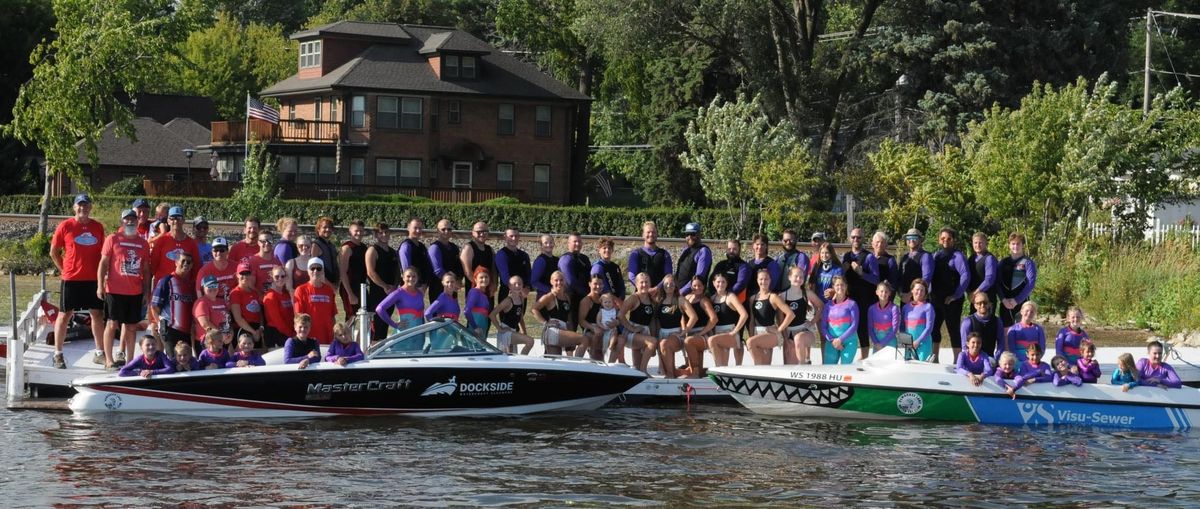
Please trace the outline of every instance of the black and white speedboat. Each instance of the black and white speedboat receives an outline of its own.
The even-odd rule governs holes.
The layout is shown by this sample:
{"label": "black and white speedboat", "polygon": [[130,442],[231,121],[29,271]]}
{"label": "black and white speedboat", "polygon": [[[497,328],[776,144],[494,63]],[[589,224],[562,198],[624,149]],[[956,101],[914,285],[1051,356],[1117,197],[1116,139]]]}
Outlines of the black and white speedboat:
{"label": "black and white speedboat", "polygon": [[71,384],[79,393],[71,399],[69,407],[77,413],[140,412],[223,417],[259,417],[396,414],[429,416],[525,414],[539,412],[597,409],[644,380],[647,375],[626,366],[563,357],[547,358],[508,355],[479,340],[455,322],[435,321],[398,333],[372,346],[362,361],[343,366],[322,361],[300,370],[295,364],[270,364],[266,366],[198,371],[142,378],[101,375],[78,379]]}

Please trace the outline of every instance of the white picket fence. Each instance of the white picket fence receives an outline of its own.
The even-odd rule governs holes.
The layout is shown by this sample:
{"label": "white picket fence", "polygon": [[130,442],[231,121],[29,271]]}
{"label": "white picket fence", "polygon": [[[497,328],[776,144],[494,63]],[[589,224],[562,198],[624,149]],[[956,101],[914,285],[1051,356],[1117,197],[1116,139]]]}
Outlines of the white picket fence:
{"label": "white picket fence", "polygon": [[[1154,245],[1159,245],[1170,237],[1190,239],[1192,249],[1200,245],[1200,225],[1190,225],[1164,224],[1156,222],[1145,230],[1144,239]],[[1087,223],[1083,227],[1090,237],[1112,237],[1117,234],[1116,229],[1109,223]]]}

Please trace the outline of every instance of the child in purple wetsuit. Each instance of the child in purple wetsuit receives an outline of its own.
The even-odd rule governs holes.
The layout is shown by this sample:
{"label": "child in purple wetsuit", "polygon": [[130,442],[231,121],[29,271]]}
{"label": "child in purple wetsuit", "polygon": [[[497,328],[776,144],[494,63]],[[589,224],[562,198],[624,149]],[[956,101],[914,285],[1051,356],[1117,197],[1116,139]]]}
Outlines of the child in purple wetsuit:
{"label": "child in purple wetsuit", "polygon": [[996,384],[1005,389],[1012,399],[1016,398],[1016,390],[1020,388],[1019,372],[1016,367],[1016,358],[1014,354],[1006,351],[1001,354],[993,378]]}
{"label": "child in purple wetsuit", "polygon": [[1089,336],[1082,328],[1083,312],[1079,307],[1070,307],[1067,312],[1067,325],[1058,332],[1055,342],[1056,355],[1065,356],[1070,364],[1075,364],[1081,357],[1081,346],[1092,341]]}
{"label": "child in purple wetsuit", "polygon": [[172,364],[176,372],[197,371],[200,369],[198,362],[193,355],[192,348],[188,341],[180,341],[176,343]]}
{"label": "child in purple wetsuit", "polygon": [[328,348],[325,358],[326,362],[333,363],[341,366],[345,366],[350,363],[360,361],[364,359],[364,355],[359,344],[353,341],[344,324],[336,323],[333,330],[334,340]]}
{"label": "child in purple wetsuit", "polygon": [[1041,345],[1034,343],[1027,348],[1027,360],[1019,365],[1019,373],[1017,380],[1019,385],[1030,385],[1034,383],[1044,383],[1053,381],[1053,373],[1049,365],[1041,361],[1043,355],[1045,350]]}
{"label": "child in purple wetsuit", "polygon": [[1139,384],[1145,386],[1157,386],[1164,389],[1171,388],[1182,388],[1182,382],[1173,368],[1162,360],[1163,344],[1158,341],[1152,341],[1147,345],[1148,357],[1140,359],[1136,362]]}
{"label": "child in purple wetsuit", "polygon": [[900,327],[900,308],[893,303],[894,292],[889,282],[883,281],[876,286],[876,295],[879,299],[877,303],[869,306],[867,315],[873,352],[885,347],[896,347],[896,334]]}
{"label": "child in purple wetsuit", "polygon": [[297,313],[294,319],[294,328],[296,336],[286,340],[284,347],[284,358],[286,364],[298,364],[298,369],[306,369],[310,364],[321,362],[320,347],[318,342],[309,335],[311,329],[312,319],[307,313]]}
{"label": "child in purple wetsuit", "polygon": [[1072,369],[1074,366],[1065,356],[1057,355],[1052,358],[1051,363],[1053,370],[1053,385],[1060,386],[1071,384],[1077,386],[1081,386],[1083,382],[1079,375],[1075,372],[1078,370]]}
{"label": "child in purple wetsuit", "polygon": [[[403,272],[403,285],[397,288],[385,297],[383,301],[378,304],[375,310],[378,318],[396,330],[401,331],[424,323],[423,312],[425,307],[423,292],[416,285],[419,277],[417,271],[410,267]],[[396,321],[392,319],[392,310],[394,306],[397,317]],[[385,339],[381,337],[375,339],[376,341]]]}
{"label": "child in purple wetsuit", "polygon": [[239,335],[238,344],[238,350],[230,355],[229,359],[224,366],[227,368],[257,366],[263,366],[266,364],[262,356],[254,351],[254,338],[249,334],[244,332]]}
{"label": "child in purple wetsuit", "polygon": [[465,305],[467,328],[481,340],[486,340],[491,323],[490,318],[492,306],[489,296],[491,290],[490,283],[490,274],[482,267],[476,271],[475,280],[475,286],[467,291]]}
{"label": "child in purple wetsuit", "polygon": [[454,321],[458,321],[461,311],[458,301],[454,298],[454,294],[458,291],[458,276],[452,272],[448,272],[442,277],[443,292],[432,302],[425,309],[423,315],[426,321],[435,318],[446,318]]}
{"label": "child in purple wetsuit", "polygon": [[1031,300],[1021,305],[1020,314],[1020,320],[1011,326],[1006,333],[1006,338],[1004,350],[1013,352],[1018,361],[1018,365],[1026,364],[1027,358],[1026,353],[1031,345],[1035,344],[1039,346],[1041,351],[1045,351],[1046,342],[1045,333],[1042,327],[1035,322],[1037,314],[1037,306]]}
{"label": "child in purple wetsuit", "polygon": [[168,374],[176,372],[168,357],[157,349],[157,339],[148,335],[143,337],[141,344],[143,352],[120,369],[119,376],[139,376],[146,378],[156,375]]}
{"label": "child in purple wetsuit", "polygon": [[910,286],[911,302],[903,306],[901,316],[903,331],[912,336],[913,347],[919,360],[927,362],[936,362],[931,334],[935,319],[933,305],[927,301],[928,295],[928,286],[924,279],[914,279]]}
{"label": "child in purple wetsuit", "polygon": [[986,352],[982,352],[982,339],[978,333],[973,332],[968,335],[966,340],[967,348],[959,354],[956,364],[956,372],[969,378],[973,385],[977,386],[981,385],[984,379],[993,375],[992,361]]}
{"label": "child in purple wetsuit", "polygon": [[229,359],[229,355],[223,345],[224,341],[222,332],[218,330],[213,330],[208,332],[205,339],[206,349],[201,352],[198,358],[198,363],[203,370],[224,368]]}
{"label": "child in purple wetsuit", "polygon": [[1081,349],[1081,357],[1076,363],[1076,367],[1079,375],[1083,383],[1097,383],[1101,375],[1099,363],[1094,359],[1096,351],[1095,344],[1089,341],[1082,344]]}

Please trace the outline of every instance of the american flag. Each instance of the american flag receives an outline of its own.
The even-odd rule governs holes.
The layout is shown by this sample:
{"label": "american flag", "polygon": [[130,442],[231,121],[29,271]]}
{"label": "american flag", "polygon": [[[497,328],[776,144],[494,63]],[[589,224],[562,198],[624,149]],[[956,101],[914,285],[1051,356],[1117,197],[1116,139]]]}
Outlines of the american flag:
{"label": "american flag", "polygon": [[257,118],[275,124],[279,124],[280,118],[278,111],[271,107],[251,97],[247,97],[247,116],[251,118]]}

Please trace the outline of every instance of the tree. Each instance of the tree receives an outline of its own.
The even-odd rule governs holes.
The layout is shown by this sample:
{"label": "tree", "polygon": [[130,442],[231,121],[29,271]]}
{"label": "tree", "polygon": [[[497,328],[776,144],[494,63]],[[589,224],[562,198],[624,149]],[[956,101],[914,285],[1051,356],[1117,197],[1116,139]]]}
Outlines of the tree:
{"label": "tree", "polygon": [[278,25],[267,26],[256,23],[241,25],[227,13],[220,12],[212,26],[191,33],[180,46],[180,52],[183,56],[178,89],[212,98],[223,119],[241,118],[245,113],[246,93],[253,94],[295,73],[295,57],[296,45],[288,41]]}
{"label": "tree", "polygon": [[882,225],[889,231],[898,233],[914,227],[923,228],[933,225],[950,226],[964,232],[982,228],[983,211],[978,205],[965,166],[961,150],[950,146],[936,153],[921,145],[885,140],[868,158],[867,174],[851,180],[848,187],[862,202],[882,209]]}
{"label": "tree", "polygon": [[21,87],[13,112],[13,120],[4,127],[4,132],[27,144],[35,144],[44,152],[47,165],[47,178],[39,231],[45,233],[51,176],[64,174],[85,190],[88,186],[77,163],[78,151],[75,144],[81,141],[92,167],[99,167],[96,144],[107,125],[114,122],[120,134],[136,139],[132,126],[133,112],[117,98],[130,97],[164,80],[170,73],[165,55],[172,54],[190,20],[176,9],[173,0],[54,0],[52,4],[56,21],[54,27],[56,39],[40,43],[29,58],[34,65],[33,77]]}
{"label": "tree", "polygon": [[[6,14],[0,18],[0,47],[5,48],[0,54],[0,98],[0,125],[11,121],[12,107],[16,100],[20,86],[32,76],[33,67],[29,60],[29,54],[44,38],[52,36],[51,28],[54,24],[53,13],[48,3],[38,0],[0,0],[0,11]],[[0,195],[23,193],[36,188],[38,164],[36,160],[36,147],[31,147],[7,135],[0,134]]]}
{"label": "tree", "polygon": [[252,215],[269,216],[269,208],[280,196],[281,192],[278,176],[278,160],[268,152],[264,143],[252,140],[249,145],[242,178],[242,186],[235,191],[230,203],[230,208],[235,212],[237,217],[244,217]]}

